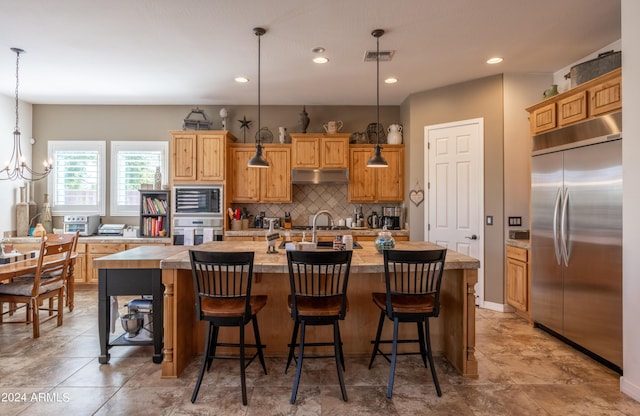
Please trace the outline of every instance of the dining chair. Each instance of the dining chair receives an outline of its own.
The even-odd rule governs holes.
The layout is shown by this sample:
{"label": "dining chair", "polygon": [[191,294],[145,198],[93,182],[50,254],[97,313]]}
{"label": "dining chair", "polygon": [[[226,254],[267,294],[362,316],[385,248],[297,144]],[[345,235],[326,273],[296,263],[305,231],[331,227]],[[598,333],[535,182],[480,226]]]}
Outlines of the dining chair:
{"label": "dining chair", "polygon": [[[37,263],[36,271],[33,276],[18,276],[12,282],[0,285],[0,311],[4,302],[26,305],[27,313],[25,321],[16,321],[4,322],[0,314],[0,324],[11,323],[31,323],[33,328],[33,338],[38,338],[40,334],[40,324],[57,317],[57,326],[61,326],[63,322],[63,310],[65,287],[65,283],[71,258],[71,252],[73,245],[73,241],[60,243],[48,241],[44,237],[41,242]],[[40,311],[47,311],[50,315],[41,321],[40,316]],[[57,296],[57,308],[55,308],[52,300]],[[50,300],[48,308],[44,306],[44,300]]]}
{"label": "dining chair", "polygon": [[[383,250],[386,293],[372,292],[373,303],[380,309],[379,321],[369,366],[370,370],[376,356],[379,352],[390,364],[390,370],[388,382],[387,399],[392,396],[397,355],[420,354],[426,369],[428,361],[438,397],[442,396],[433,360],[430,338],[429,319],[438,317],[440,308],[440,289],[447,249],[435,250]],[[399,339],[399,323],[417,323],[418,339]],[[380,340],[385,319],[390,319],[394,323],[392,340]],[[398,353],[398,343],[419,343],[419,352],[408,352]],[[392,343],[391,359],[379,348],[382,343]]]}
{"label": "dining chair", "polygon": [[66,291],[65,304],[70,312],[74,310],[75,280],[75,271],[77,252],[77,247],[80,231],[76,231],[75,233],[55,234],[48,233],[44,237],[50,241],[61,243],[71,241],[73,242],[71,253],[71,259],[65,281]]}
{"label": "dining chair", "polygon": [[[189,250],[195,293],[197,317],[201,320],[208,322],[205,343],[205,348],[200,371],[191,399],[193,404],[196,400],[205,371],[209,371],[214,358],[232,358],[215,355],[218,346],[239,348],[242,396],[243,405],[247,405],[246,381],[245,370],[257,356],[261,363],[266,376],[267,371],[262,349],[266,346],[261,344],[258,324],[256,314],[266,306],[267,295],[252,295],[253,266],[254,252],[214,252]],[[239,326],[239,343],[218,343],[219,328]],[[244,330],[249,321],[253,324],[255,344],[246,344]],[[256,353],[246,362],[245,347],[256,348]]]}
{"label": "dining chair", "polygon": [[[288,306],[294,325],[285,372],[286,373],[292,360],[296,360],[296,371],[290,403],[295,404],[302,368],[303,358],[334,358],[336,365],[341,394],[344,401],[348,400],[347,394],[343,378],[344,358],[339,327],[339,321],[344,320],[348,309],[347,288],[352,255],[353,251],[287,251],[287,256],[291,293],[288,298]],[[324,326],[333,325],[333,341],[306,343],[305,339],[307,326]],[[319,347],[326,346],[333,346],[334,355],[305,355],[305,346]],[[295,353],[295,347],[299,349],[296,357]]]}

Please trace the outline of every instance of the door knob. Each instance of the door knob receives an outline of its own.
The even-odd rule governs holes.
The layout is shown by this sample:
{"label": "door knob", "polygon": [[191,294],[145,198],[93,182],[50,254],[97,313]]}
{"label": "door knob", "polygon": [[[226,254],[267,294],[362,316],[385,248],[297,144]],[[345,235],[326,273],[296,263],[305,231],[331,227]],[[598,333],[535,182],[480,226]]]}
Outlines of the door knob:
{"label": "door knob", "polygon": [[469,236],[464,237],[471,240],[478,240],[478,236],[474,234],[470,236]]}

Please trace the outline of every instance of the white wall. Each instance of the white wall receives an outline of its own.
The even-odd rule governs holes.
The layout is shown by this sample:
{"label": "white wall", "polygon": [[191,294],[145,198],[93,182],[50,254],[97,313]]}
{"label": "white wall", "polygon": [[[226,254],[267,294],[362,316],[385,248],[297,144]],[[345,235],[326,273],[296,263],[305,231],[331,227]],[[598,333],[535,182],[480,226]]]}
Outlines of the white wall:
{"label": "white wall", "polygon": [[640,218],[637,214],[640,210],[640,188],[634,180],[640,176],[640,167],[636,157],[640,154],[640,120],[637,116],[640,112],[640,42],[640,27],[637,22],[637,18],[640,14],[640,3],[636,0],[622,0],[622,24],[623,100],[623,176],[624,180],[623,205],[623,357],[624,375],[621,381],[621,390],[640,402],[640,327],[637,322],[640,315],[640,303],[637,298],[640,293],[640,244],[637,237],[640,233]]}
{"label": "white wall", "polygon": [[[15,98],[0,95],[0,162],[2,169],[10,157],[13,146],[13,132],[15,128]],[[4,181],[0,181],[0,198],[3,202],[0,205],[0,239],[5,231],[16,231],[15,215],[16,188],[24,182]],[[28,162],[31,163],[32,146],[28,143],[32,135],[32,105],[20,101],[19,112],[19,123],[23,153]]]}

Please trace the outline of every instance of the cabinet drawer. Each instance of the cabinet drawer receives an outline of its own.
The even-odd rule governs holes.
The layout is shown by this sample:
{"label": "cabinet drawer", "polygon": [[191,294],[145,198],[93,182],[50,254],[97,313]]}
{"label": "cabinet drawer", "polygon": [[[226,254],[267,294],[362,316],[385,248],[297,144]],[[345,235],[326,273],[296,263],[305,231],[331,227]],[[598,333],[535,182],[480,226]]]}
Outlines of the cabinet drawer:
{"label": "cabinet drawer", "polygon": [[107,243],[103,244],[88,244],[87,247],[88,247],[87,252],[89,253],[93,253],[108,254],[117,253],[125,250],[125,244],[112,244]]}
{"label": "cabinet drawer", "polygon": [[526,262],[528,261],[528,249],[512,246],[507,246],[506,249],[506,253],[508,258],[510,258],[521,261]]}

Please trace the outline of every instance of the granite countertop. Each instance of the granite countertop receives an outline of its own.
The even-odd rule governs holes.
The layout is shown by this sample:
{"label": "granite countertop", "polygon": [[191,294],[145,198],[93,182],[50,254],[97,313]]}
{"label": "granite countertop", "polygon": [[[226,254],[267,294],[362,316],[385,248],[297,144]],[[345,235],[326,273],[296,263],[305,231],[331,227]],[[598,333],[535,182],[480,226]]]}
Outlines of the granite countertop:
{"label": "granite countertop", "polygon": [[[92,236],[84,237],[80,236],[77,243],[92,244],[170,244],[174,243],[172,237],[133,237],[111,236]],[[11,237],[11,241],[15,244],[21,244],[38,243],[41,239],[38,237]]]}
{"label": "granite countertop", "polygon": [[[342,229],[327,230],[325,229],[317,230],[316,232],[318,236],[334,236],[338,234],[342,235],[346,234],[350,234],[354,236],[376,236],[383,229],[363,228]],[[250,228],[243,230],[225,230],[224,235],[232,237],[239,236],[246,236],[257,237],[264,236],[267,230],[268,229],[254,228]],[[282,236],[285,232],[289,232],[291,236],[302,236],[304,231],[309,239],[313,230],[310,229],[306,230],[294,229],[277,229],[276,231]],[[406,228],[402,230],[389,230],[393,236],[409,236],[409,232]]]}
{"label": "granite countertop", "polygon": [[531,244],[530,240],[506,239],[506,245],[527,249],[527,250],[531,248]]}
{"label": "granite countertop", "polygon": [[[223,241],[219,242],[211,242],[196,246],[198,250],[241,251],[255,251],[254,268],[255,273],[288,273],[286,251],[281,249],[275,254],[266,254],[266,242],[252,241]],[[361,249],[354,249],[351,266],[351,273],[383,273],[383,256],[376,251],[373,241],[363,241]],[[480,261],[476,259],[448,249],[445,265],[445,269],[476,269],[480,267]],[[184,251],[170,255],[160,262],[162,269],[191,269],[187,246]],[[428,242],[396,242],[396,249],[424,249],[439,248],[436,244]]]}

